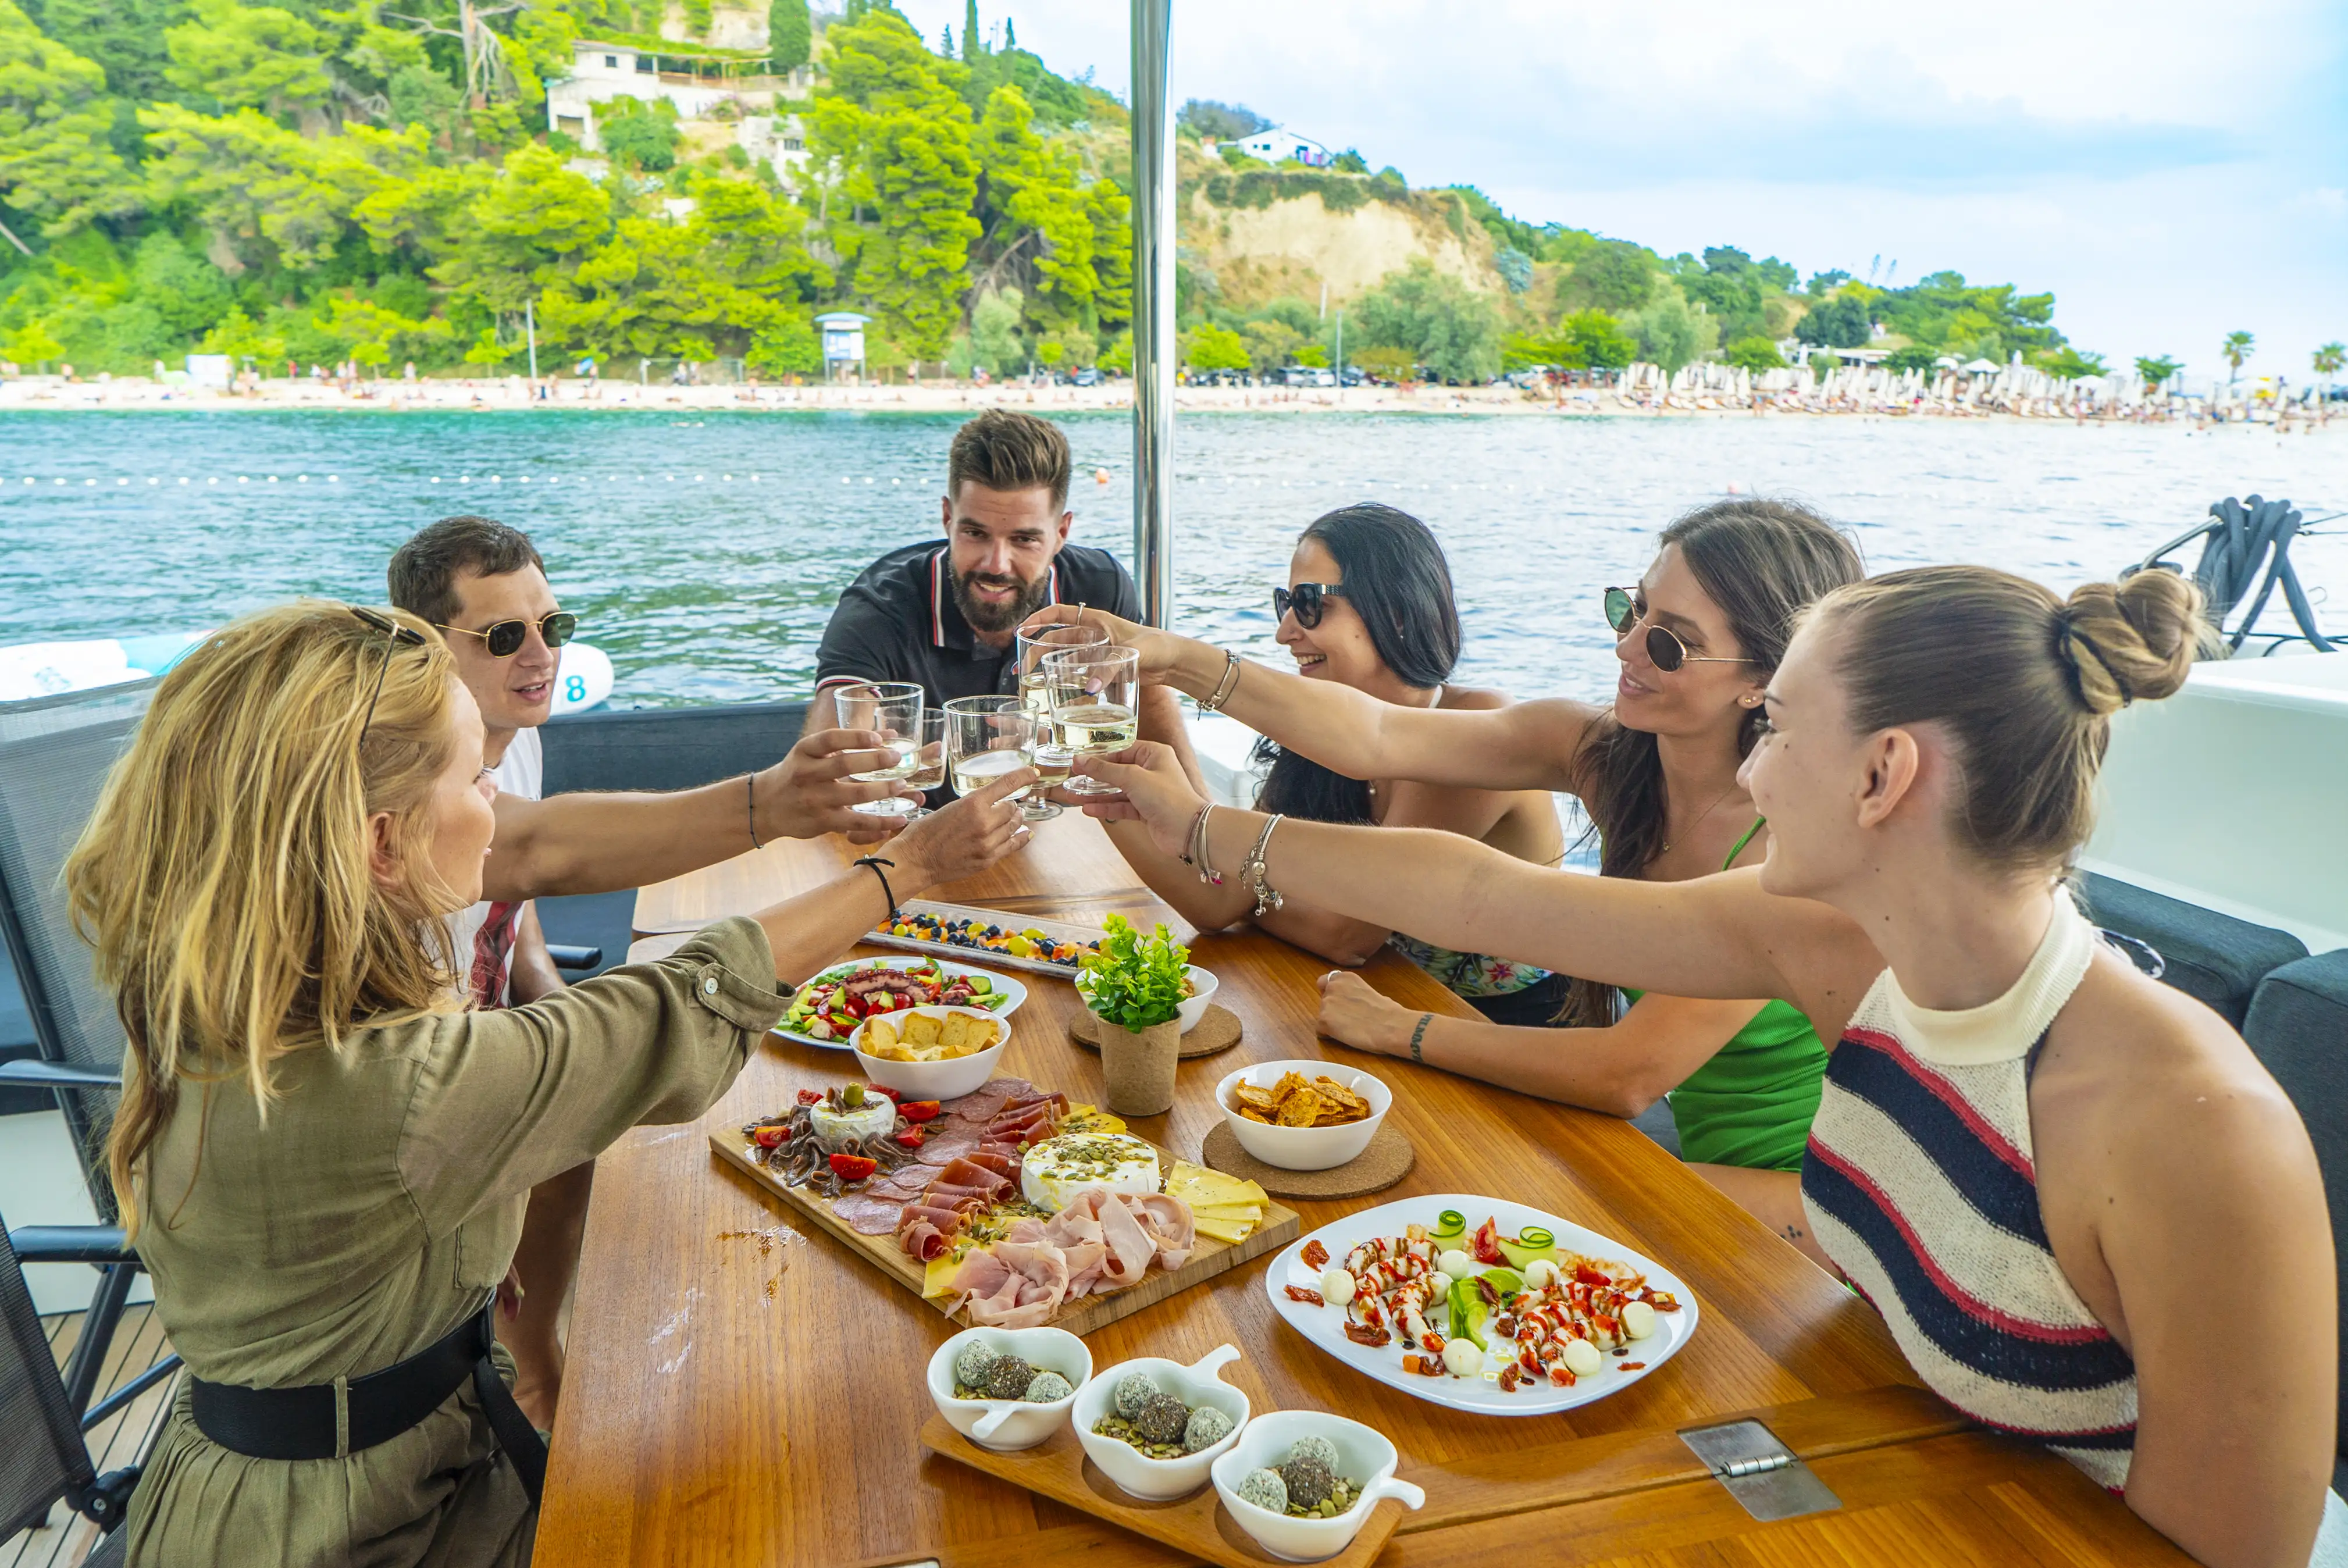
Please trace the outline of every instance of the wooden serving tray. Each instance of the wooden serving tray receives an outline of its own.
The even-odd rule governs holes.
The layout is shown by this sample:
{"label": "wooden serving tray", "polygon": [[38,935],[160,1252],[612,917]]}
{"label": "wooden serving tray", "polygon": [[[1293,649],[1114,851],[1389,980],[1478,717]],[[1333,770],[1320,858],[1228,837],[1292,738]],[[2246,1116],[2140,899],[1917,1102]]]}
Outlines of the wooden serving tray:
{"label": "wooden serving tray", "polygon": [[[1066,1304],[1048,1325],[1081,1336],[1239,1265],[1285,1246],[1301,1233],[1301,1215],[1276,1202],[1268,1202],[1262,1222],[1239,1243],[1225,1243],[1202,1234],[1183,1267],[1170,1272],[1152,1267],[1140,1281],[1117,1291],[1085,1296],[1072,1305]],[[804,1217],[868,1260],[928,1305],[944,1305],[922,1295],[926,1267],[902,1252],[894,1235],[860,1235],[838,1216],[828,1201],[802,1188],[790,1187],[748,1155],[749,1147],[736,1129],[713,1130],[708,1136],[713,1151]],[[1169,1169],[1176,1156],[1159,1148],[1161,1169]],[[949,1314],[950,1321],[969,1327],[965,1315]]]}
{"label": "wooden serving tray", "polygon": [[[932,1415],[920,1430],[921,1442],[930,1450],[1226,1568],[1256,1568],[1286,1561],[1266,1552],[1227,1511],[1210,1480],[1190,1496],[1169,1501],[1151,1501],[1130,1496],[1089,1461],[1073,1429],[1065,1425],[1042,1445],[1016,1452],[998,1452],[981,1448],[960,1434],[940,1416]],[[1344,1552],[1319,1562],[1332,1568],[1365,1568],[1384,1549],[1406,1510],[1402,1501],[1383,1497]]]}
{"label": "wooden serving tray", "polygon": [[[1077,969],[1044,960],[1019,957],[992,948],[965,946],[897,935],[876,930],[868,932],[860,941],[872,945],[932,955],[975,967],[1006,968],[1074,981]],[[1056,941],[1096,945],[1107,936],[1103,929],[1008,911],[915,899],[899,905],[901,914],[926,914],[944,920],[968,918],[1022,931],[1035,929]]]}

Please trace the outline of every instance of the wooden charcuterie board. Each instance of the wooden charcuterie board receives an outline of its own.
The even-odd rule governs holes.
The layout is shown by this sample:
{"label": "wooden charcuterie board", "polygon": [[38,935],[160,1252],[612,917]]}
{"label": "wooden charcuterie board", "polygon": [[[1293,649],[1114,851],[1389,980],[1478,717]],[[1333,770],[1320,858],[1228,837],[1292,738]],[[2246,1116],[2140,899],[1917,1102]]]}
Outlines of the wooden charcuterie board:
{"label": "wooden charcuterie board", "polygon": [[[1301,1234],[1301,1215],[1275,1201],[1266,1205],[1263,1222],[1238,1243],[1225,1243],[1202,1234],[1182,1268],[1169,1272],[1153,1266],[1138,1283],[1109,1293],[1090,1295],[1063,1305],[1049,1325],[1081,1336],[1244,1263],[1282,1248]],[[776,1174],[749,1157],[749,1146],[736,1129],[712,1130],[708,1138],[714,1152],[800,1215],[866,1258],[925,1305],[942,1308],[943,1301],[922,1297],[926,1268],[901,1249],[894,1235],[867,1235],[857,1233],[833,1211],[829,1202],[804,1189],[787,1186]],[[1171,1169],[1177,1156],[1160,1147],[1158,1150],[1161,1170]],[[966,1315],[952,1314],[949,1320],[968,1326]]]}
{"label": "wooden charcuterie board", "polygon": [[[1091,1464],[1074,1431],[1065,1426],[1038,1447],[1013,1452],[994,1452],[971,1442],[939,1416],[932,1416],[921,1429],[921,1441],[928,1449],[1226,1568],[1253,1568],[1281,1563],[1231,1518],[1210,1481],[1189,1496],[1165,1502],[1133,1498]],[[1321,1561],[1322,1568],[1365,1568],[1380,1554],[1399,1523],[1405,1504],[1390,1497],[1375,1501],[1371,1513],[1344,1552]]]}

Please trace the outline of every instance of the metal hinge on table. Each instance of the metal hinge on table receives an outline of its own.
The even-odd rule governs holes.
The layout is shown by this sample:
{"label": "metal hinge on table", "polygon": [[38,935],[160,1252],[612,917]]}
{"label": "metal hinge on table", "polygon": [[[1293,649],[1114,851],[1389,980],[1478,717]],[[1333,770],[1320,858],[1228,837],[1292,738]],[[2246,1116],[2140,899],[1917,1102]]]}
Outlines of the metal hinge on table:
{"label": "metal hinge on table", "polygon": [[1680,1437],[1756,1521],[1773,1522],[1840,1508],[1840,1501],[1766,1427],[1756,1421],[1743,1420],[1715,1427],[1682,1430]]}

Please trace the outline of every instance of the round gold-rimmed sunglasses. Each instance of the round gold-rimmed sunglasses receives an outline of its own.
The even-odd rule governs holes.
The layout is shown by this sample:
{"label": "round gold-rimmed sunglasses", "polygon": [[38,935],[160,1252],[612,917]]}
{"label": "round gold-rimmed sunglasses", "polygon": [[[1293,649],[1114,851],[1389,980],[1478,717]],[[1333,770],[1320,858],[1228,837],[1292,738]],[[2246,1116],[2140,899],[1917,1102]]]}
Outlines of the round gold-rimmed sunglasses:
{"label": "round gold-rimmed sunglasses", "polygon": [[[1746,665],[1757,663],[1749,659],[1690,655],[1684,642],[1668,628],[1653,624],[1647,630],[1645,648],[1653,665],[1663,673],[1673,673],[1688,663],[1715,662]],[[1632,589],[1609,586],[1604,592],[1603,604],[1607,622],[1619,638],[1627,637],[1644,615]]]}
{"label": "round gold-rimmed sunglasses", "polygon": [[[499,622],[479,632],[445,624],[440,629],[482,639],[490,656],[501,659],[514,656],[524,646],[531,622],[518,619]],[[545,644],[551,648],[560,648],[575,635],[578,616],[568,612],[552,612],[536,622]]]}

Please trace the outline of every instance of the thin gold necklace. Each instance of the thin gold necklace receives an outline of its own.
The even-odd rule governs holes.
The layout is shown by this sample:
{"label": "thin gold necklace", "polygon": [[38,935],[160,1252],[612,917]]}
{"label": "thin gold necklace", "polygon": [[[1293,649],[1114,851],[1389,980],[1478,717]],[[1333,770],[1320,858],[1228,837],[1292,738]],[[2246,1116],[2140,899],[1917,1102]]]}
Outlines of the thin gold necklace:
{"label": "thin gold necklace", "polygon": [[[1732,779],[1731,785],[1719,795],[1694,821],[1690,824],[1686,831],[1692,834],[1726,798],[1729,793],[1735,792],[1737,787],[1735,780]],[[1673,842],[1667,841],[1662,845],[1662,853],[1669,853],[1673,846]]]}

